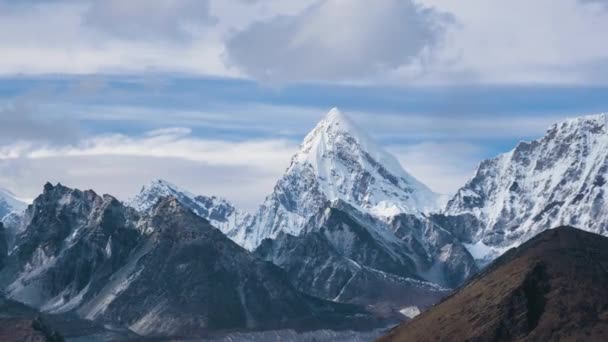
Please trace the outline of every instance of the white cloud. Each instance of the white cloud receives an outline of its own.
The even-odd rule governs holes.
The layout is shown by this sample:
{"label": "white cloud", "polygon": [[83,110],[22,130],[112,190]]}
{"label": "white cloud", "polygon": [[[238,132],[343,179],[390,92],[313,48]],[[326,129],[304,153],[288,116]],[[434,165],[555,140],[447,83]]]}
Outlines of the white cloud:
{"label": "white cloud", "polygon": [[147,0],[104,0],[93,2],[84,15],[83,23],[120,38],[139,40],[145,39],[160,40],[164,39],[182,41],[192,39],[195,34],[206,26],[216,24],[216,19],[209,13],[209,0],[157,0],[153,1]]}
{"label": "white cloud", "polygon": [[[608,63],[608,50],[605,45],[605,34],[608,30],[608,12],[596,6],[590,6],[579,0],[509,0],[471,0],[464,2],[452,2],[440,0],[422,0],[426,4],[436,6],[451,13],[459,24],[451,27],[445,40],[446,44],[436,55],[436,63],[428,68],[427,79],[439,82],[526,83],[565,84],[570,83],[577,84],[591,82],[608,83],[608,77],[596,78],[587,70],[591,67],[598,71],[603,67],[597,63],[603,61],[604,71]],[[411,71],[404,69],[401,76],[406,78]]]}
{"label": "white cloud", "polygon": [[[377,84],[481,83],[608,84],[608,51],[603,34],[608,31],[608,8],[605,0],[471,0],[464,2],[437,0],[304,0],[300,1],[196,0],[137,0],[131,1],[107,0],[10,1],[0,0],[0,74],[35,74],[66,73],[71,74],[171,72],[260,79],[278,79],[288,82],[307,80]],[[456,24],[446,25],[445,15],[437,13],[448,13]]]}
{"label": "white cloud", "polygon": [[8,144],[0,148],[0,184],[26,197],[34,197],[40,192],[42,184],[47,181],[59,182],[79,188],[92,188],[100,192],[106,192],[125,199],[137,192],[144,183],[156,178],[164,178],[201,194],[225,196],[247,209],[254,209],[271,190],[275,183],[289,163],[291,155],[296,151],[297,145],[285,140],[267,140],[235,142],[202,139],[188,135],[189,130],[184,128],[172,128],[150,132],[141,136],[133,137],[117,134],[92,137],[73,145],[49,146],[31,143]]}
{"label": "white cloud", "polygon": [[445,27],[450,21],[448,16],[431,9],[423,7],[409,0],[378,0],[371,2],[364,0],[321,0],[294,16],[278,16],[265,21],[255,23],[243,30],[238,32],[227,41],[227,60],[255,78],[272,81],[299,80],[338,80],[351,79],[384,73],[421,57],[422,53],[435,47],[441,37]]}
{"label": "white cloud", "polygon": [[210,27],[211,15],[205,11],[207,1],[169,1],[165,0],[145,1],[65,1],[39,2],[19,6],[19,10],[0,12],[0,53],[3,57],[0,63],[0,74],[41,74],[60,73],[75,74],[152,72],[157,71],[184,72],[205,75],[237,76],[236,72],[227,69],[221,59],[223,44],[221,37],[223,27]]}

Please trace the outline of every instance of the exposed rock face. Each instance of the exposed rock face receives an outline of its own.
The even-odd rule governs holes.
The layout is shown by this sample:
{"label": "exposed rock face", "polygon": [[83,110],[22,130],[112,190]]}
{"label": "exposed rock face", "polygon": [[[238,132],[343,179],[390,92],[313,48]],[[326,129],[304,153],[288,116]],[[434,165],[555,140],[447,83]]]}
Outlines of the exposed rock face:
{"label": "exposed rock face", "polygon": [[[457,285],[477,270],[474,261],[463,246],[459,244],[447,231],[435,232],[436,227],[416,222],[418,226],[408,223],[407,228],[401,226],[403,217],[396,219],[392,224],[361,214],[355,209],[342,202],[337,202],[327,206],[317,215],[311,219],[301,235],[297,236],[282,233],[275,239],[266,239],[256,251],[258,255],[285,269],[294,285],[312,295],[343,302],[370,305],[382,313],[395,312],[406,306],[428,307],[448,293],[448,289],[427,282],[427,277],[432,277],[435,282],[452,285]],[[393,229],[400,232],[401,236],[396,236]],[[424,237],[425,228],[430,236]],[[418,241],[422,238],[429,238],[423,242]],[[414,233],[418,228],[420,233]]]}
{"label": "exposed rock face", "polygon": [[397,238],[404,242],[416,262],[418,273],[427,280],[452,288],[458,287],[467,279],[478,271],[475,261],[458,237],[438,223],[432,216],[421,218],[412,215],[402,214],[390,219],[389,226]]}
{"label": "exposed rock face", "polygon": [[60,185],[54,186],[47,184],[44,191],[28,209],[23,218],[23,231],[16,237],[15,248],[7,257],[6,265],[0,272],[0,281],[8,296],[32,306],[53,312],[62,312],[71,310],[84,300],[93,295],[97,288],[111,276],[114,269],[125,262],[129,256],[130,251],[138,242],[139,233],[135,227],[138,215],[134,210],[123,207],[121,203],[110,196],[101,197],[90,191],[73,190]]}
{"label": "exposed rock face", "polygon": [[[559,225],[571,225],[604,235],[608,235],[608,208],[605,197],[608,189],[608,142],[607,115],[603,114],[569,120],[553,125],[541,139],[521,143],[512,151],[481,163],[475,175],[448,203],[444,214],[462,221],[452,232],[479,247],[489,246],[499,252],[522,243],[541,231]],[[465,224],[474,221],[480,222],[472,225]]]}
{"label": "exposed rock face", "polygon": [[23,219],[24,231],[17,236],[15,249],[7,255],[5,265],[0,271],[1,285],[8,296],[50,313],[74,313],[81,317],[118,326],[125,326],[142,335],[165,336],[198,336],[211,332],[250,329],[330,327],[352,320],[370,323],[369,315],[355,306],[333,303],[310,297],[294,289],[281,269],[252,255],[172,197],[163,198],[145,214],[140,214],[108,195],[101,197],[90,191],[82,191],[46,184],[44,191],[27,210]]}
{"label": "exposed rock face", "polygon": [[536,341],[564,340],[581,341],[603,341],[608,331],[608,298],[605,293],[608,283],[608,238],[568,227],[563,227],[545,231],[519,247],[510,251],[498,259],[483,272],[446,300],[411,321],[396,328],[380,341]]}
{"label": "exposed rock face", "polygon": [[342,201],[364,213],[385,219],[401,213],[419,215],[423,212],[438,208],[438,196],[427,187],[406,172],[395,158],[374,143],[337,109],[332,109],[313,131],[308,134],[284,175],[277,183],[272,194],[267,198],[255,216],[254,223],[242,231],[244,246],[249,249],[255,249],[265,238],[274,238],[281,232],[293,235],[299,235],[312,216],[316,215],[326,202]]}
{"label": "exposed rock face", "polygon": [[175,197],[185,206],[196,214],[206,219],[215,227],[219,229],[226,235],[239,244],[243,245],[243,241],[237,240],[243,235],[238,235],[241,229],[250,224],[252,219],[251,215],[238,209],[232,204],[225,199],[213,196],[211,197],[195,195],[172,184],[163,180],[155,180],[144,186],[139,193],[132,199],[127,204],[141,212],[147,212],[157,203],[160,198],[170,196]]}
{"label": "exposed rock face", "polygon": [[[139,225],[150,235],[135,249],[131,263],[116,272],[115,279],[123,279],[119,287],[125,289],[116,295],[115,285],[110,282],[101,292],[101,296],[83,306],[80,312],[86,316],[126,324],[136,332],[146,335],[197,335],[205,332],[235,329],[263,329],[296,326],[309,320],[308,324],[320,324],[317,318],[340,320],[359,312],[353,308],[334,304],[310,298],[292,288],[281,270],[272,264],[261,261],[231,241],[207,222],[185,208],[174,197],[159,202]],[[108,296],[113,299],[107,306]]]}

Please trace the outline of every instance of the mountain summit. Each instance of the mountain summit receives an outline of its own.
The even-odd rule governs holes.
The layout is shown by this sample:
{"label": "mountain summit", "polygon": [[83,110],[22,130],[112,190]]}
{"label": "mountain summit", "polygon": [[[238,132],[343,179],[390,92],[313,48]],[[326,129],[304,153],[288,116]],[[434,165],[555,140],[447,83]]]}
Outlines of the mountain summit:
{"label": "mountain summit", "polygon": [[147,212],[162,198],[169,196],[175,197],[178,200],[185,206],[199,216],[205,218],[215,227],[219,229],[230,238],[234,238],[240,227],[247,225],[251,220],[251,215],[238,209],[230,202],[220,197],[196,195],[184,190],[173,184],[165,180],[157,179],[143,186],[140,192],[126,204],[142,212]]}
{"label": "mountain summit", "polygon": [[258,212],[252,225],[243,233],[242,240],[246,248],[253,249],[265,238],[275,238],[280,231],[297,236],[309,219],[314,215],[328,202],[342,201],[362,212],[377,217],[386,219],[402,213],[419,215],[426,211],[436,209],[438,196],[426,186],[407,173],[395,158],[374,142],[364,133],[344,114],[334,107],[305,138],[298,151],[293,157],[290,165],[283,176],[276,185],[272,194],[268,196]]}
{"label": "mountain summit", "polygon": [[566,120],[550,127],[544,137],[530,142],[522,142],[512,151],[482,162],[474,176],[448,203],[444,213],[449,216],[468,217],[478,221],[478,225],[469,224],[464,239],[476,244],[482,249],[492,250],[484,247],[491,247],[499,252],[522,243],[541,231],[560,225],[572,225],[599,234],[608,235],[608,210],[606,194],[608,190],[608,114],[600,114]]}

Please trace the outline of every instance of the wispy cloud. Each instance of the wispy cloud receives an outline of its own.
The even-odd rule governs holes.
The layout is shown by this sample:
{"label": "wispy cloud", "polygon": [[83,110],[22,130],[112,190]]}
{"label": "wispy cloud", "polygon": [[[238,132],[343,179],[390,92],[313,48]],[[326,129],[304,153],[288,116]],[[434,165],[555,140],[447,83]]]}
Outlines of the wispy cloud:
{"label": "wispy cloud", "polygon": [[245,208],[253,209],[271,189],[282,172],[287,166],[298,145],[286,140],[258,140],[235,142],[202,139],[190,136],[188,128],[168,128],[149,132],[139,136],[129,136],[118,134],[95,136],[76,143],[62,146],[53,146],[30,143],[18,143],[0,147],[0,183],[24,196],[33,197],[39,193],[41,185],[48,180],[70,184],[77,187],[90,188],[110,193],[124,199],[134,194],[144,182],[157,178],[165,178],[202,194],[221,195],[234,200]]}

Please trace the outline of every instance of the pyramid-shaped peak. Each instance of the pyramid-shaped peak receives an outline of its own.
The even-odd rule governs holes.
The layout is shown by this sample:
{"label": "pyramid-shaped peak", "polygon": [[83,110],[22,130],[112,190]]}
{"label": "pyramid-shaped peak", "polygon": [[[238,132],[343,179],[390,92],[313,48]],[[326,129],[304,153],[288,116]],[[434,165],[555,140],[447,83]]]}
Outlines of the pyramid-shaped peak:
{"label": "pyramid-shaped peak", "polygon": [[155,179],[151,181],[148,184],[144,185],[144,189],[157,188],[166,188],[174,190],[178,190],[180,188],[175,185],[163,179]]}
{"label": "pyramid-shaped peak", "polygon": [[375,148],[375,144],[368,134],[359,128],[359,126],[351,120],[349,116],[341,111],[337,107],[333,107],[306,137],[304,140],[304,146],[322,137],[323,143],[332,143],[337,138],[346,135],[355,139],[360,144],[371,148]]}
{"label": "pyramid-shaped peak", "polygon": [[340,111],[338,107],[333,107],[326,115],[326,121],[331,122],[339,123],[341,121],[346,121],[347,119],[345,114]]}
{"label": "pyramid-shaped peak", "polygon": [[337,107],[333,107],[326,115],[325,118],[321,121],[321,125],[324,126],[333,128],[338,129],[344,131],[358,131],[357,127],[347,115],[341,111]]}

